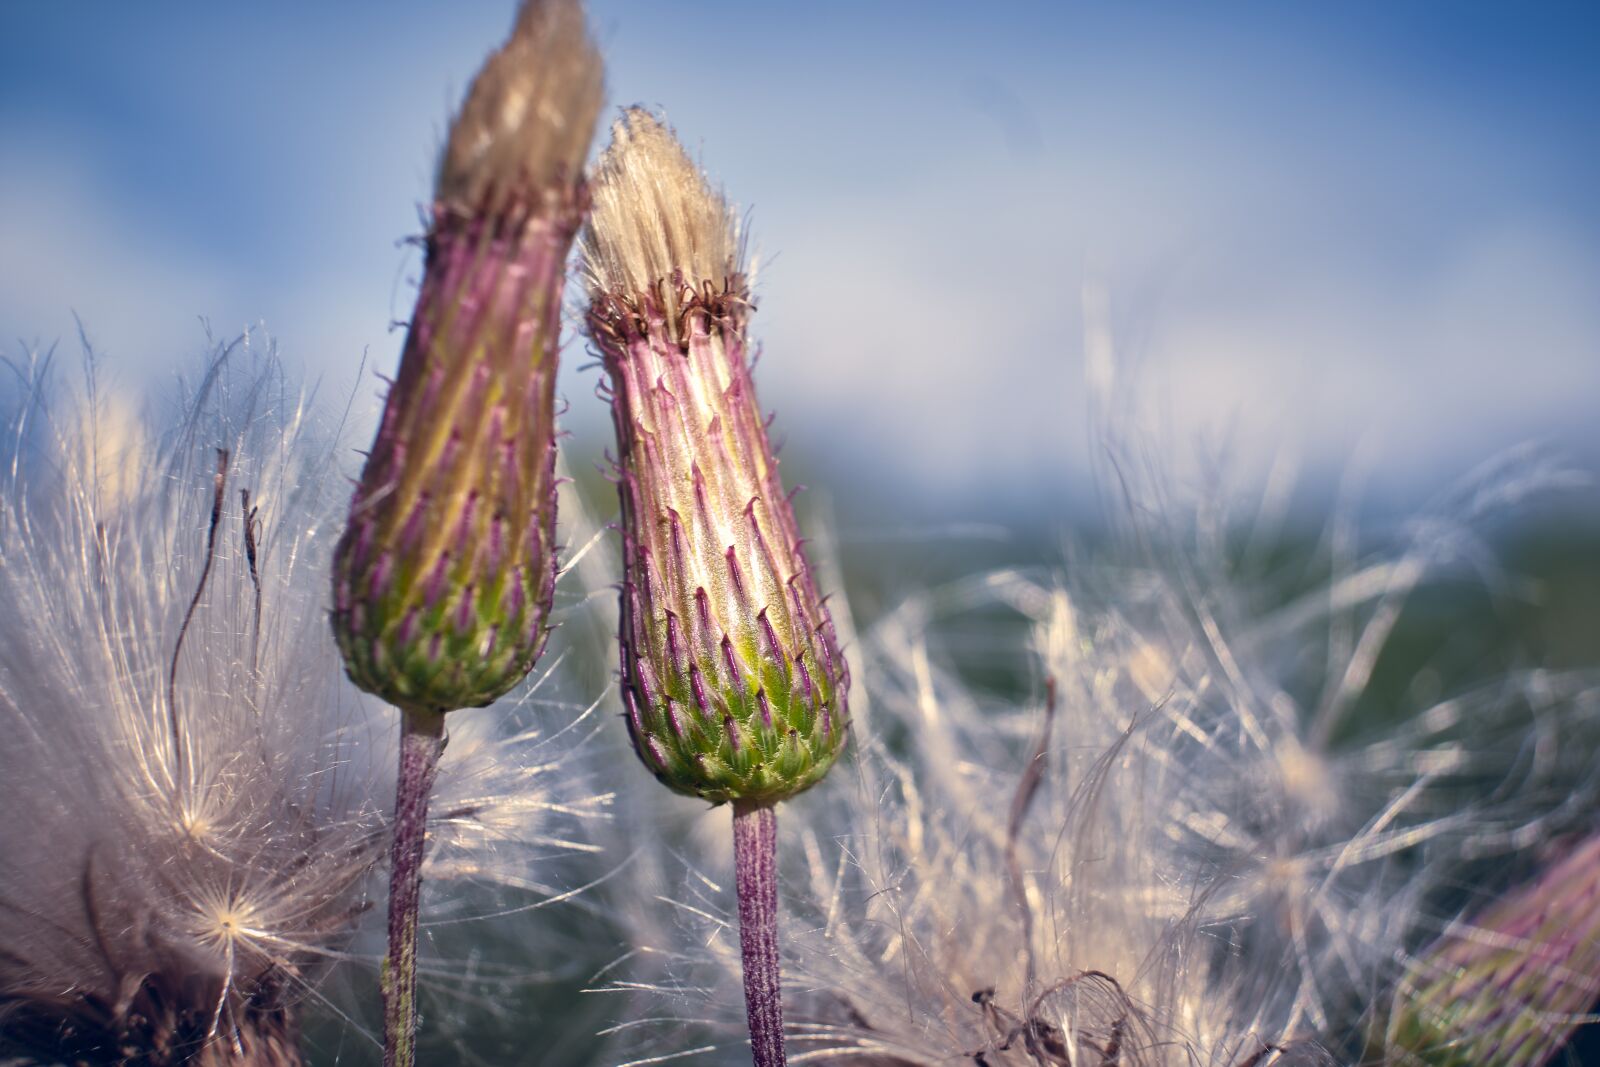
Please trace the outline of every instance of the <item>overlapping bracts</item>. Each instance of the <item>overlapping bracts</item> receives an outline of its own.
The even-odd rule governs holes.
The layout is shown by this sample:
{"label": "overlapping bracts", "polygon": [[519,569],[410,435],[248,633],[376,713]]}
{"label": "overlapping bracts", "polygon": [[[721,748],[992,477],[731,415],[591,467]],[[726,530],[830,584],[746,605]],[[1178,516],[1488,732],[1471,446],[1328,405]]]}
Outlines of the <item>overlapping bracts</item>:
{"label": "overlapping bracts", "polygon": [[640,758],[658,779],[676,790],[717,802],[778,800],[820,781],[842,749],[848,727],[848,669],[804,551],[755,394],[746,329],[752,308],[732,216],[666,129],[637,109],[620,122],[596,178],[595,211],[583,245],[591,292],[590,330],[606,367],[619,446],[617,464],[623,546],[621,670],[629,729]]}
{"label": "overlapping bracts", "polygon": [[556,571],[555,386],[565,261],[587,206],[581,171],[599,105],[602,72],[576,0],[525,5],[513,37],[485,66],[452,130],[442,165],[426,248],[425,274],[402,360],[336,556],[334,632],[356,684],[400,706],[441,710],[488,704],[524,677],[543,650]]}

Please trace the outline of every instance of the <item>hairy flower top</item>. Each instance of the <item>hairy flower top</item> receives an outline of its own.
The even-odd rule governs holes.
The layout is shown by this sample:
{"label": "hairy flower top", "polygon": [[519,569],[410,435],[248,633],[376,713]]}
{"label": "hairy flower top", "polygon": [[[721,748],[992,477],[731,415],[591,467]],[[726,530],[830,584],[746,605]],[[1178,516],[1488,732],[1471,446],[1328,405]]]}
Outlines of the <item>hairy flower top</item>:
{"label": "hairy flower top", "polygon": [[[643,109],[631,109],[613,128],[613,144],[600,160],[593,195],[592,217],[583,244],[583,261],[592,297],[614,299],[637,306],[654,300],[670,337],[681,344],[683,299],[708,285],[723,291],[727,311],[736,315],[734,326],[743,329],[748,297],[737,218],[720,192],[712,188],[689,159],[671,131]],[[719,365],[716,380],[725,387],[728,376]]]}
{"label": "hairy flower top", "polygon": [[422,285],[400,367],[351,508],[350,521],[337,555],[333,625],[353,681],[399,706],[442,710],[490,703],[523,678],[543,648],[555,574],[555,384],[564,264],[587,204],[581,172],[601,98],[601,67],[576,0],[544,0],[524,5],[510,41],[487,61],[452,129],[440,171]]}
{"label": "hairy flower top", "polygon": [[848,675],[831,619],[807,562],[755,394],[745,329],[752,306],[741,266],[735,216],[688,158],[669,130],[644,111],[630,110],[614,128],[614,141],[598,165],[592,214],[582,245],[591,298],[589,326],[609,374],[617,435],[625,576],[622,594],[622,676],[630,731],[640,758],[661,781],[681,792],[714,801],[773,801],[820,781],[841,750],[846,732]]}
{"label": "hairy flower top", "polygon": [[449,134],[437,182],[438,200],[470,214],[491,198],[520,187],[558,192],[573,185],[587,157],[603,92],[603,67],[587,32],[581,5],[575,0],[545,0],[523,4],[509,40],[486,60]]}

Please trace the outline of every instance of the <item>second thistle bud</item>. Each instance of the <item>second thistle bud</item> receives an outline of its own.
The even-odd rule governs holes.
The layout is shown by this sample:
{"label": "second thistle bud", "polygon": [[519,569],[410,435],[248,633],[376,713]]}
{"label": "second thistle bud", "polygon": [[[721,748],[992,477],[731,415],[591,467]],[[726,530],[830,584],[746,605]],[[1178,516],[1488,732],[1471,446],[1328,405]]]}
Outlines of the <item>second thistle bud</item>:
{"label": "second thistle bud", "polygon": [[1529,884],[1511,892],[1470,923],[1462,923],[1414,961],[1400,985],[1387,1036],[1387,1063],[1441,1067],[1535,1067],[1552,1061],[1600,996],[1600,837],[1591,837]]}
{"label": "second thistle bud", "polygon": [[601,70],[576,0],[526,3],[509,42],[486,62],[449,134],[427,236],[424,278],[398,371],[335,560],[333,627],[350,676],[357,684],[397,705],[441,710],[488,704],[522,679],[542,649],[555,575],[554,391],[564,264],[587,205],[581,172],[601,99]]}
{"label": "second thistle bud", "polygon": [[614,128],[614,141],[599,164],[583,255],[591,289],[590,330],[608,371],[619,447],[618,467],[625,575],[621,601],[622,680],[630,733],[641,760],[665,785],[714,802],[781,800],[820,781],[841,751],[846,733],[848,673],[830,617],[805,558],[755,394],[745,330],[751,309],[733,214],[689,160],[671,132],[644,111],[632,110]]}

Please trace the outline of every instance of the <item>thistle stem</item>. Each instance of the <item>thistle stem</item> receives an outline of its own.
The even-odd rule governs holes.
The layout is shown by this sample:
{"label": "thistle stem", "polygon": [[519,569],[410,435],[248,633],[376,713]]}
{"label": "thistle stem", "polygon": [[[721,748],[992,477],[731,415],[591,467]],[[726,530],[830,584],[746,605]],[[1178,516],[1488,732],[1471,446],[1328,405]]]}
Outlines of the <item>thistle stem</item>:
{"label": "thistle stem", "polygon": [[736,880],[744,986],[754,1067],[785,1067],[787,1062],[784,1049],[779,950],[777,937],[776,814],[771,803],[735,802],[733,810]]}
{"label": "thistle stem", "polygon": [[415,1061],[417,932],[421,877],[428,801],[444,740],[444,713],[432,709],[402,708],[400,759],[395,806],[388,909],[388,954],[384,962],[382,982],[385,1022],[385,1067],[412,1067]]}

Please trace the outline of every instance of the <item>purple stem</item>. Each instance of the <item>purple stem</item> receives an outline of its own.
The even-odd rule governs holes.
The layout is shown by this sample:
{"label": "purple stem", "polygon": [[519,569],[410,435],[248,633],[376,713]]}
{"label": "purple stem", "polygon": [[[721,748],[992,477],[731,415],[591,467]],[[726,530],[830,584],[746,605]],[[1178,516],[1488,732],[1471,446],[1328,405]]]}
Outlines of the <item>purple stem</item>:
{"label": "purple stem", "polygon": [[747,1015],[755,1067],[785,1067],[787,1062],[784,1049],[779,950],[777,937],[776,814],[772,805],[742,801],[734,802],[734,843],[741,949]]}
{"label": "purple stem", "polygon": [[444,713],[427,709],[403,708],[388,908],[388,955],[384,963],[382,984],[385,1016],[385,1067],[412,1067],[415,1061],[415,1037],[417,1026],[416,979],[418,914],[428,801],[443,744]]}

